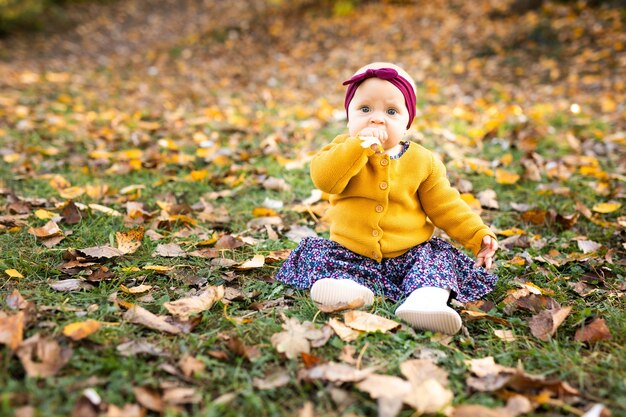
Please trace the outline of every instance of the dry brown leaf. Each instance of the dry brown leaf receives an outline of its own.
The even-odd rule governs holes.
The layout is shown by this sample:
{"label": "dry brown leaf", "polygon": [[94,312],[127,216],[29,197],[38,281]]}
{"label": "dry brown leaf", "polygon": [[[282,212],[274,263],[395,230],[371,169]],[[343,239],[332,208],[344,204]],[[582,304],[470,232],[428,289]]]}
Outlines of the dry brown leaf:
{"label": "dry brown leaf", "polygon": [[335,318],[331,318],[328,323],[330,326],[341,339],[346,342],[350,342],[356,340],[361,333],[347,326],[341,321]]}
{"label": "dry brown leaf", "polygon": [[134,340],[118,345],[116,349],[121,355],[126,356],[132,356],[140,354],[144,354],[156,356],[160,356],[164,354],[164,350],[157,346],[144,340]]}
{"label": "dry brown leaf", "polygon": [[201,401],[201,395],[196,388],[190,387],[175,387],[164,390],[162,400],[167,404],[179,405],[182,404],[195,404]]}
{"label": "dry brown leaf", "polygon": [[116,232],[117,249],[124,254],[131,254],[135,253],[142,243],[144,236],[145,231],[143,227],[138,227],[140,228],[133,229],[126,232]]}
{"label": "dry brown leaf", "polygon": [[164,306],[171,314],[184,320],[188,319],[190,315],[200,313],[209,309],[213,306],[214,303],[220,300],[224,297],[224,288],[221,284],[220,286],[213,286],[207,287],[200,295],[180,299],[178,300],[164,303]]}
{"label": "dry brown leaf", "polygon": [[235,267],[240,270],[245,270],[263,267],[265,264],[265,257],[262,255],[256,255],[251,259],[246,261]]}
{"label": "dry brown leaf", "polygon": [[361,381],[376,370],[375,368],[359,369],[346,364],[330,362],[331,363],[322,364],[308,370],[302,374],[311,380],[321,380],[333,382],[357,382]]}
{"label": "dry brown leaf", "polygon": [[222,250],[223,249],[235,249],[240,247],[244,245],[244,242],[230,235],[224,235],[214,244],[214,249]]}
{"label": "dry brown leaf", "polygon": [[367,332],[374,332],[379,331],[384,333],[400,326],[400,323],[377,315],[361,311],[349,311],[344,314],[344,320],[346,325],[356,330],[359,330]]}
{"label": "dry brown leaf", "polygon": [[376,399],[380,398],[397,399],[402,400],[411,393],[412,388],[411,383],[399,377],[387,375],[371,374],[355,385],[360,390],[366,392],[371,396],[369,397]]}
{"label": "dry brown leaf", "polygon": [[602,245],[596,242],[589,240],[578,240],[577,243],[579,249],[585,254],[596,252],[598,250],[602,247]]}
{"label": "dry brown leaf", "polygon": [[18,290],[14,288],[13,292],[6,297],[6,303],[9,308],[15,310],[22,310],[28,308],[30,304],[26,299],[24,299]]}
{"label": "dry brown leaf", "polygon": [[165,408],[165,404],[163,400],[162,395],[157,391],[153,389],[145,387],[134,387],[133,392],[138,402],[144,407],[152,411],[159,412],[163,412]]}
{"label": "dry brown leaf", "polygon": [[603,340],[610,340],[612,337],[611,333],[605,322],[605,320],[601,318],[595,318],[588,323],[584,324],[581,328],[576,331],[574,339],[578,341],[589,342],[595,342]]}
{"label": "dry brown leaf", "polygon": [[291,377],[286,370],[281,370],[265,376],[264,378],[256,378],[256,377],[252,379],[252,384],[255,388],[263,390],[273,389],[283,387],[291,382]]}
{"label": "dry brown leaf", "polygon": [[177,327],[167,322],[165,316],[158,316],[139,306],[133,305],[124,315],[124,319],[135,324],[139,324],[157,331],[165,332],[173,334],[180,334],[181,330]]}
{"label": "dry brown leaf", "polygon": [[151,257],[183,257],[187,256],[186,252],[177,244],[173,243],[167,244],[159,244],[153,253]]}
{"label": "dry brown leaf", "polygon": [[44,378],[56,375],[61,368],[69,361],[72,355],[72,351],[70,347],[62,348],[56,340],[43,337],[36,333],[35,335],[24,341],[22,343],[17,351],[18,356],[28,376],[33,377]]}
{"label": "dry brown leaf", "polygon": [[24,322],[25,317],[24,312],[20,311],[15,314],[8,315],[0,310],[0,343],[7,345],[10,349],[14,351],[19,347],[23,340]]}
{"label": "dry brown leaf", "polygon": [[90,319],[85,321],[72,323],[65,326],[63,330],[63,334],[68,337],[75,341],[80,340],[94,333],[100,329],[102,325],[99,321]]}
{"label": "dry brown leaf", "polygon": [[571,310],[571,307],[562,307],[564,308],[557,307],[549,310],[545,310],[534,316],[530,319],[529,324],[532,334],[540,340],[547,341],[556,332],[558,328],[569,314]]}
{"label": "dry brown leaf", "polygon": [[38,228],[30,228],[28,233],[37,237],[38,238],[48,238],[56,236],[63,236],[64,234],[63,232],[54,221],[50,221],[43,226]]}
{"label": "dry brown leaf", "polygon": [[79,279],[65,279],[67,280],[56,281],[49,284],[51,288],[57,291],[77,291],[83,289],[89,289],[93,288],[93,286]]}
{"label": "dry brown leaf", "polygon": [[75,203],[70,199],[62,210],[60,214],[63,220],[63,222],[69,225],[73,225],[78,223],[82,220],[82,215],[79,209]]}
{"label": "dry brown leaf", "polygon": [[515,334],[514,336],[513,331],[509,330],[504,330],[496,329],[495,331],[494,329],[494,334],[501,340],[505,342],[509,342],[517,340],[516,339]]}
{"label": "dry brown leaf", "polygon": [[121,409],[113,404],[109,404],[107,411],[106,417],[145,417],[145,410],[140,407],[139,405],[135,404],[125,404]]}
{"label": "dry brown leaf", "polygon": [[320,303],[316,303],[317,308],[321,311],[325,313],[332,313],[347,310],[357,309],[363,307],[365,303],[364,298],[360,297],[348,302],[339,303],[332,305],[328,305]]}
{"label": "dry brown leaf", "polygon": [[286,357],[292,359],[298,357],[302,352],[309,353],[311,346],[310,341],[323,337],[323,333],[314,327],[312,323],[307,321],[301,324],[296,318],[287,318],[283,326],[284,332],[275,333],[271,338],[271,342],[278,352],[285,353]]}
{"label": "dry brown leaf", "polygon": [[108,259],[121,256],[124,254],[119,250],[110,246],[102,246],[92,247],[81,249],[77,249],[77,253],[78,252],[88,258],[100,259],[98,258],[104,258]]}

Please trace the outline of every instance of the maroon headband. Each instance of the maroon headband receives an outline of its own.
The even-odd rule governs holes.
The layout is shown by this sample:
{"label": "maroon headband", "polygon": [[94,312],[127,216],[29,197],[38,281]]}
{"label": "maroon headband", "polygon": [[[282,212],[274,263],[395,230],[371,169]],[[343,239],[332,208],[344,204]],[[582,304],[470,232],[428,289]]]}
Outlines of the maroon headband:
{"label": "maroon headband", "polygon": [[349,105],[361,83],[367,79],[373,77],[388,81],[400,90],[404,97],[406,106],[409,113],[409,119],[407,129],[410,127],[415,116],[416,110],[416,97],[415,92],[410,82],[398,74],[397,70],[390,68],[381,68],[379,69],[368,69],[364,72],[355,75],[350,79],[344,82],[343,85],[349,85],[347,90],[344,104],[347,114]]}

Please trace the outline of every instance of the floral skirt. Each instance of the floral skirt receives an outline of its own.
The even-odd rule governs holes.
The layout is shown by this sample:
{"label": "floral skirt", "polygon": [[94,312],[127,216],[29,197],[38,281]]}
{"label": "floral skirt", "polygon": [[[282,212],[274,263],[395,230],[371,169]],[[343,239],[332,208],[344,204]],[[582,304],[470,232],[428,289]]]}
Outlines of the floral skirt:
{"label": "floral skirt", "polygon": [[318,280],[323,278],[350,279],[369,288],[377,294],[385,296],[393,300],[402,300],[417,288],[427,286],[450,289],[453,297],[462,303],[478,299],[491,291],[496,283],[498,277],[489,273],[483,268],[474,266],[474,260],[450,244],[437,237],[414,247],[401,256],[393,258],[384,258],[381,263],[355,253],[335,242],[324,238],[310,237],[301,241],[297,248],[293,250],[278,272],[276,279],[300,289],[308,289]]}

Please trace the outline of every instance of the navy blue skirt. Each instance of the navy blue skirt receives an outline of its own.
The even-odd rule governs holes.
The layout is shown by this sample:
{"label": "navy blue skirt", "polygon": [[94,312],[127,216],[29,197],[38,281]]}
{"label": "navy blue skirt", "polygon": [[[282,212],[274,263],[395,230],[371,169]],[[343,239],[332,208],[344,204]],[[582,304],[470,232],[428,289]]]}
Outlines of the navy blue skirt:
{"label": "navy blue skirt", "polygon": [[355,253],[331,240],[314,237],[309,237],[301,241],[297,248],[293,250],[278,272],[275,279],[300,289],[308,289],[318,280],[323,278],[350,279],[369,288],[377,294],[385,296],[393,300],[402,300],[417,288],[428,286],[442,288],[451,290],[454,298],[461,302],[466,302],[478,299],[493,290],[497,280],[496,276],[487,272],[483,267],[474,267],[474,260],[450,244],[437,237],[414,247],[401,256],[393,258],[384,258],[380,263],[374,260]]}

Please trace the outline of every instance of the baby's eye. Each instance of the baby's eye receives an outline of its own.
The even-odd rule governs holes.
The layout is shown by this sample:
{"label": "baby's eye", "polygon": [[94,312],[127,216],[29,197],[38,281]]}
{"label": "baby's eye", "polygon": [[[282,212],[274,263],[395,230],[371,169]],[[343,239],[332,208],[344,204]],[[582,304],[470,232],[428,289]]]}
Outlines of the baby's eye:
{"label": "baby's eye", "polygon": [[387,110],[387,114],[392,115],[392,116],[397,114],[397,110],[393,108],[391,108]]}
{"label": "baby's eye", "polygon": [[370,108],[367,106],[362,106],[360,110],[365,113],[366,113],[370,112]]}

